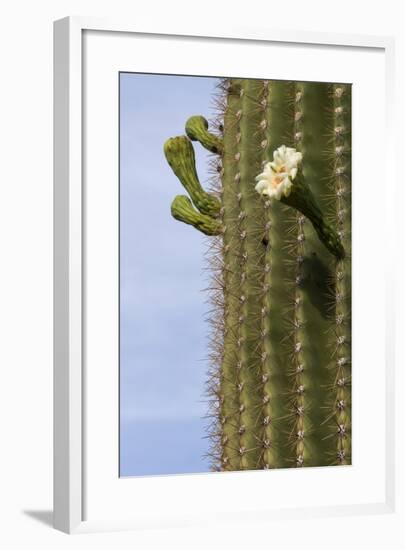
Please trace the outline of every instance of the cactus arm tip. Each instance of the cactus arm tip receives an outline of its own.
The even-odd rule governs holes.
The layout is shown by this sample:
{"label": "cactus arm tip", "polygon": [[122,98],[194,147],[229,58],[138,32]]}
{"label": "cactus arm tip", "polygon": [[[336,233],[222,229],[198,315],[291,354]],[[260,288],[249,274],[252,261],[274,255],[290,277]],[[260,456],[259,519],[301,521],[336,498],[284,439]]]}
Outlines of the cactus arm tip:
{"label": "cactus arm tip", "polygon": [[208,131],[208,121],[202,116],[198,115],[194,115],[187,120],[185,127],[185,131],[190,140],[199,142],[205,148],[213,153],[221,155],[223,151],[223,143],[222,139]]}
{"label": "cactus arm tip", "polygon": [[221,232],[221,224],[218,220],[214,219],[195,210],[190,199],[186,196],[182,195],[178,195],[174,199],[171,205],[171,215],[177,220],[187,224],[191,225],[203,233],[210,236],[215,235],[219,235]]}
{"label": "cactus arm tip", "polygon": [[185,136],[177,136],[167,140],[164,145],[164,153],[169,164],[175,174],[189,194],[194,205],[202,214],[215,218],[219,216],[221,207],[221,202],[217,197],[205,191],[202,187],[196,171],[194,149],[190,140]]}

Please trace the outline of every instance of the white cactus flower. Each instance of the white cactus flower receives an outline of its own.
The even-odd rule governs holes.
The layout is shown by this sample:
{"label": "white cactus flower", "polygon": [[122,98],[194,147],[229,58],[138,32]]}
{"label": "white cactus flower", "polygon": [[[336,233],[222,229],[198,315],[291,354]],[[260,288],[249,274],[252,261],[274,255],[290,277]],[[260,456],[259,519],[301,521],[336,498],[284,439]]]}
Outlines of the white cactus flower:
{"label": "white cactus flower", "polygon": [[298,171],[298,166],[302,160],[302,154],[295,149],[283,145],[273,152],[273,161],[264,165],[263,172],[256,177],[257,184],[255,188],[258,193],[280,200],[282,196],[288,196],[291,191],[291,187]]}

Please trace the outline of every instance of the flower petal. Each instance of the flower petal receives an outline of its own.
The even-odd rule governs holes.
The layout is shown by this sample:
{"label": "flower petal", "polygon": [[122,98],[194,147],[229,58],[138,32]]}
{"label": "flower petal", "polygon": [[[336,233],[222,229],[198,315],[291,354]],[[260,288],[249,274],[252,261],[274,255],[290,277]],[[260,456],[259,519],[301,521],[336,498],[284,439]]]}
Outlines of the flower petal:
{"label": "flower petal", "polygon": [[273,160],[267,163],[263,166],[263,170],[255,179],[257,182],[255,188],[258,193],[280,200],[283,195],[287,197],[290,193],[293,182],[298,172],[298,166],[302,159],[302,154],[291,147],[281,146],[273,152]]}
{"label": "flower petal", "polygon": [[274,193],[274,197],[276,200],[280,200],[282,195],[282,189],[280,185],[275,191]]}
{"label": "flower petal", "polygon": [[268,187],[268,183],[264,180],[261,180],[256,184],[255,189],[256,191],[261,194],[266,194],[265,191],[266,191]]}
{"label": "flower petal", "polygon": [[292,185],[290,181],[289,185],[286,186],[284,190],[284,196],[287,197],[289,196],[291,192],[291,189]]}

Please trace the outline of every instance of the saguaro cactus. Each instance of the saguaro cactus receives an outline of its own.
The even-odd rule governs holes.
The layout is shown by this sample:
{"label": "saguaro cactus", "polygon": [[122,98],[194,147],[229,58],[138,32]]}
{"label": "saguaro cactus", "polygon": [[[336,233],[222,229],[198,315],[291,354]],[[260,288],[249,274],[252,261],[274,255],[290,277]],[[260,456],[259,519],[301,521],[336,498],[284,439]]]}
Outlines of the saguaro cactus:
{"label": "saguaro cactus", "polygon": [[[164,148],[167,160],[189,195],[176,197],[172,204],[172,215],[209,236],[212,253],[212,299],[215,309],[212,319],[212,363],[208,379],[212,446],[210,454],[214,470],[233,470],[349,464],[351,460],[350,387],[351,354],[350,235],[351,85],[337,84],[236,79],[222,80],[218,101],[221,110],[211,132],[203,116],[192,116],[186,123],[186,135],[169,139]],[[213,154],[212,162],[217,179],[215,189],[208,193],[202,188],[197,175],[192,141],[197,141]],[[285,175],[287,162],[274,163],[281,153],[293,151],[299,162],[298,170],[291,170],[285,191],[276,198],[266,191],[266,176],[273,173],[274,190]]]}

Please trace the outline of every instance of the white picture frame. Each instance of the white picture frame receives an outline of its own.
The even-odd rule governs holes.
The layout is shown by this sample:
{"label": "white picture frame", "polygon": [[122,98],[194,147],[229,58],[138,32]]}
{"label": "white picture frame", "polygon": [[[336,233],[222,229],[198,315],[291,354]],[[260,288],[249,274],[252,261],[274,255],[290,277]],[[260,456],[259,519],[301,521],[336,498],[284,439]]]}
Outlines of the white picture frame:
{"label": "white picture frame", "polygon": [[[215,520],[226,521],[231,517],[262,520],[283,517],[327,516],[378,513],[400,514],[396,510],[394,402],[395,388],[394,321],[393,251],[395,188],[393,133],[393,67],[394,43],[392,38],[350,35],[338,35],[245,29],[225,33],[216,29],[138,29],[134,23],[71,17],[55,22],[54,49],[55,125],[54,172],[54,312],[55,320],[54,343],[54,524],[56,528],[69,533],[114,529],[202,524]],[[267,507],[263,503],[246,512],[236,501],[232,513],[221,515],[208,509],[203,497],[201,507],[193,514],[187,514],[177,505],[164,516],[164,506],[155,516],[142,515],[140,509],[131,516],[106,517],[104,509],[90,519],[84,513],[89,500],[100,500],[99,495],[89,497],[88,477],[94,476],[102,484],[103,470],[89,469],[87,462],[89,454],[86,450],[91,433],[84,419],[92,416],[84,405],[91,380],[84,373],[83,364],[89,335],[84,319],[85,299],[84,270],[89,243],[84,237],[85,215],[89,205],[84,202],[83,178],[89,149],[83,148],[84,108],[83,91],[90,57],[84,62],[86,33],[110,33],[121,36],[168,40],[172,37],[179,41],[193,38],[206,47],[215,40],[244,45],[273,44],[298,47],[329,48],[354,52],[377,51],[383,56],[385,75],[383,104],[385,133],[385,180],[390,190],[387,194],[383,235],[387,242],[384,281],[378,280],[380,290],[385,292],[385,299],[381,305],[384,310],[385,334],[383,343],[385,358],[383,377],[385,386],[383,423],[385,436],[381,472],[382,494],[377,499],[353,500],[349,503],[339,502],[320,505],[315,502],[307,506]],[[192,477],[197,491],[202,489],[201,476],[176,476],[170,478],[142,479],[143,491],[182,491]],[[242,475],[237,473],[223,476],[220,483],[230,491],[245,490],[247,482],[256,486],[254,472]],[[140,71],[146,71],[149,57],[145,54]],[[206,74],[197,59],[195,74]],[[310,486],[313,477],[298,482]],[[296,475],[283,471],[280,476]],[[260,74],[260,66],[251,70],[256,71]],[[111,410],[107,408],[111,424]],[[172,71],[167,63],[167,72]],[[316,475],[323,476],[318,469]]]}

